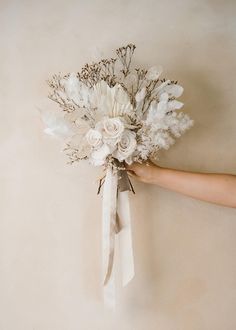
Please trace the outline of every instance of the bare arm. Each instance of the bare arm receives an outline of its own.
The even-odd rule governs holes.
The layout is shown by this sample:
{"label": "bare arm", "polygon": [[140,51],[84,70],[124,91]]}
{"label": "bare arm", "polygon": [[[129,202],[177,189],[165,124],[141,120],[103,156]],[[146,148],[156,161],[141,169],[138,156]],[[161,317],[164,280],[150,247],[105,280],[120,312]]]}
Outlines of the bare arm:
{"label": "bare arm", "polygon": [[197,199],[225,206],[236,208],[236,175],[211,173],[198,173],[172,169],[163,168],[152,164],[148,165],[135,163],[127,167],[130,175],[140,181],[152,184],[155,184],[161,187],[169,189]]}

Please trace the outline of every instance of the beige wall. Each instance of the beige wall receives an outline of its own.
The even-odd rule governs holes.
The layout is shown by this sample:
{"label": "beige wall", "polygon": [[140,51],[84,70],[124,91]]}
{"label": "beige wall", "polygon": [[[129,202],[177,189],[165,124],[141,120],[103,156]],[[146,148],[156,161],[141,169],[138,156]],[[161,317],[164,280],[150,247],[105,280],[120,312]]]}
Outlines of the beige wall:
{"label": "beige wall", "polygon": [[202,202],[156,187],[134,182],[137,194],[131,197],[136,276],[126,288],[119,292],[118,306],[116,316],[107,315],[102,311],[100,277],[101,245],[101,200],[96,195],[96,180],[99,170],[89,167],[84,163],[72,167],[68,166],[57,142],[44,134],[37,110],[47,93],[46,79],[53,73],[77,71],[85,61],[91,61],[96,46],[101,48],[108,56],[112,55],[112,49],[130,42],[137,44],[136,63],[144,65],[163,64],[166,76],[179,81],[186,88],[182,99],[185,103],[185,109],[195,120],[195,126],[167,152],[162,152],[159,163],[163,166],[195,171],[236,173],[236,98],[235,87],[236,61],[236,4],[234,0],[182,0],[164,1],[138,0],[100,1],[70,0],[50,1],[1,0],[0,5],[0,101],[1,175],[0,264],[0,330],[147,330],[236,330],[236,210]]}

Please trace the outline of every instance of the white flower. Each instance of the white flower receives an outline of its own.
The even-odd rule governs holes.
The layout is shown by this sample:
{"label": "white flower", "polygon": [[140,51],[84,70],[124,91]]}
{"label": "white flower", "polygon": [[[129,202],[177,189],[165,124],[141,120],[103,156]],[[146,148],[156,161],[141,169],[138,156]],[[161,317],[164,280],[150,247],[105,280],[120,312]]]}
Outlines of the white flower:
{"label": "white flower", "polygon": [[80,86],[80,82],[75,73],[71,73],[68,78],[69,79],[63,79],[61,80],[61,84],[64,86],[66,94],[68,95],[68,97],[76,103],[79,103],[80,99],[79,90]]}
{"label": "white flower", "polygon": [[152,102],[148,111],[146,122],[151,125],[152,124],[154,120],[163,118],[165,114],[165,109],[160,109],[160,107],[158,112],[158,103],[156,102]]}
{"label": "white flower", "polygon": [[169,80],[167,80],[163,82],[159,85],[154,88],[153,93],[157,95],[157,96],[164,92],[165,92],[165,87],[172,82]]}
{"label": "white flower", "polygon": [[135,150],[137,144],[136,140],[136,136],[135,132],[129,130],[125,130],[117,146],[117,150],[112,155],[120,161],[127,160],[130,164],[130,157],[133,153]]}
{"label": "white flower", "polygon": [[92,152],[89,159],[90,163],[95,166],[99,166],[104,165],[107,157],[111,152],[111,151],[108,145],[104,144],[98,149],[93,151]]}
{"label": "white flower", "polygon": [[89,145],[95,148],[97,148],[101,146],[102,142],[102,134],[98,131],[94,129],[91,129],[87,132],[86,137],[87,141]]}
{"label": "white flower", "polygon": [[142,101],[144,98],[146,94],[146,87],[143,87],[138,93],[137,91],[135,98],[136,102],[138,102],[138,103]]}
{"label": "white flower", "polygon": [[86,107],[90,104],[91,92],[93,91],[78,79],[76,74],[75,73],[71,73],[67,79],[62,79],[60,83],[64,86],[66,94],[68,98],[75,102],[75,103],[81,107],[85,106]]}
{"label": "white flower", "polygon": [[168,111],[174,110],[178,109],[177,110],[183,107],[184,104],[182,102],[175,100],[171,100],[173,101],[169,101],[168,104]]}
{"label": "white flower", "polygon": [[161,74],[163,71],[163,70],[161,66],[156,67],[158,66],[154,66],[150,68],[149,67],[149,71],[148,69],[146,76],[146,79],[150,80],[154,80],[158,79]]}
{"label": "white flower", "polygon": [[182,95],[183,91],[184,90],[182,86],[175,84],[170,84],[166,85],[163,89],[163,91],[167,92],[171,97],[180,97]]}
{"label": "white flower", "polygon": [[124,130],[124,124],[121,120],[120,118],[106,118],[96,124],[95,128],[100,131],[103,137],[104,141],[109,142],[107,143],[115,144],[119,141]]}
{"label": "white flower", "polygon": [[156,118],[163,118],[168,110],[168,94],[166,93],[162,93],[160,96],[160,100],[157,105],[157,111]]}
{"label": "white flower", "polygon": [[183,107],[183,103],[176,100],[173,100],[169,101],[169,96],[167,92],[163,92],[160,96],[159,102],[153,101],[155,102],[152,102],[148,111],[147,116],[146,122],[153,125],[153,122],[155,122],[164,118],[165,118],[167,112],[170,111],[178,110]]}
{"label": "white flower", "polygon": [[166,130],[165,132],[159,131],[161,132],[155,132],[155,135],[153,137],[153,143],[160,148],[163,148],[167,150],[175,141]]}
{"label": "white flower", "polygon": [[170,97],[174,97],[176,98],[181,96],[183,92],[183,87],[177,84],[172,83],[170,80],[165,80],[167,81],[162,82],[162,84],[161,84],[154,89],[153,93],[159,96],[163,93],[168,93]]}
{"label": "white flower", "polygon": [[96,117],[96,121],[100,120],[105,116],[113,117],[117,117],[122,116],[127,113],[129,113],[134,110],[131,104],[129,96],[120,84],[117,84],[113,87],[109,87],[107,83],[103,80],[99,81],[93,88],[93,95],[91,101],[92,107],[97,108],[95,113]]}
{"label": "white flower", "polygon": [[160,97],[160,101],[158,102],[155,101],[151,103],[150,107],[148,111],[147,118],[147,123],[151,124],[154,122],[152,121],[158,120],[163,118],[168,110],[168,95],[167,93],[163,93]]}

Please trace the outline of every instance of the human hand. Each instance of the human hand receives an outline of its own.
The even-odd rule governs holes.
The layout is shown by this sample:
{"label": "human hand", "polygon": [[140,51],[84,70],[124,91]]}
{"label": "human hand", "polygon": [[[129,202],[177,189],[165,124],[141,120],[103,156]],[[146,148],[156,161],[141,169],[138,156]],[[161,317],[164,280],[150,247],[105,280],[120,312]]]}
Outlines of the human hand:
{"label": "human hand", "polygon": [[138,180],[145,183],[154,184],[156,183],[155,179],[157,175],[161,168],[150,161],[146,161],[148,162],[142,163],[143,164],[137,162],[133,163],[130,165],[126,165],[127,173],[128,171],[129,176]]}

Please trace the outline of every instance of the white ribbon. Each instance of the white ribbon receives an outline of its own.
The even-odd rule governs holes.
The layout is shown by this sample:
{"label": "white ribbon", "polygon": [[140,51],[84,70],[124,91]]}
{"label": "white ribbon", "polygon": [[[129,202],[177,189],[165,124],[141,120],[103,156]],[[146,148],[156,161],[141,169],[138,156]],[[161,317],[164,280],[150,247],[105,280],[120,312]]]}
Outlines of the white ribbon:
{"label": "white ribbon", "polygon": [[123,286],[127,285],[130,280],[134,277],[134,262],[132,242],[131,220],[130,213],[129,200],[128,191],[124,191],[122,192],[118,192],[118,199],[117,212],[119,217],[120,223],[122,230],[118,233],[119,242],[119,246],[120,258],[122,270],[122,282]]}
{"label": "white ribbon", "polygon": [[104,304],[108,307],[114,309],[115,305],[115,291],[113,270],[113,265],[115,249],[115,235],[116,213],[117,191],[117,173],[112,173],[112,169],[108,167],[105,179],[103,191],[103,207],[102,236],[102,243],[103,263],[103,267],[104,293],[103,291]]}
{"label": "white ribbon", "polygon": [[107,170],[103,190],[102,232],[103,276],[104,282],[103,293],[104,303],[106,307],[114,309],[116,304],[115,291],[114,264],[116,240],[116,237],[119,238],[119,251],[122,274],[122,283],[124,287],[134,276],[134,265],[132,244],[131,221],[128,195],[128,191],[119,191],[119,187],[118,182],[119,178],[117,172],[114,172],[110,166]]}

